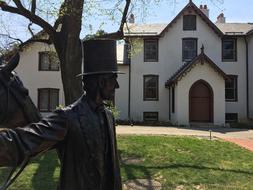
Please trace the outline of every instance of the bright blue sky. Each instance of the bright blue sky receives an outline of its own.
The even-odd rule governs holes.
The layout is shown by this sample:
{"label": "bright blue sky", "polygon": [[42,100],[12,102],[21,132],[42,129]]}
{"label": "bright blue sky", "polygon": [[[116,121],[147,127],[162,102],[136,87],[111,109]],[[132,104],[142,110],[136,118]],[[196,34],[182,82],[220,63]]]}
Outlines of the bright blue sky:
{"label": "bright blue sky", "polygon": [[[218,15],[223,12],[226,18],[226,22],[239,22],[246,23],[250,22],[253,23],[253,0],[240,0],[242,1],[234,0],[193,0],[194,3],[199,7],[200,4],[206,4],[209,9],[209,16],[211,21],[215,22]],[[153,5],[153,4],[149,6],[149,14],[144,17],[139,14],[139,12],[135,13],[135,11],[133,11],[136,17],[136,22],[139,23],[169,23],[186,5],[190,0],[161,0],[161,4],[160,2],[159,5]],[[101,28],[108,32],[115,31],[118,29],[118,25],[111,23],[107,23]],[[93,32],[97,30],[97,26],[100,25],[98,21],[93,22]],[[85,31],[83,35],[86,33]]]}
{"label": "bright blue sky", "polygon": [[[242,23],[253,22],[253,0],[240,0],[242,1],[234,0],[193,0],[194,3],[199,7],[200,4],[207,4],[209,11],[210,19],[214,22],[216,21],[216,17],[222,12],[224,13],[227,22],[244,22]],[[150,23],[169,23],[181,10],[190,0],[160,0],[161,2],[157,5],[151,4],[148,6],[148,10],[149,14],[144,16],[140,14],[141,10],[133,10],[134,15],[135,13],[137,23],[143,23],[141,22]],[[13,32],[14,36],[20,37],[20,34],[22,39],[26,39],[25,30],[27,30],[27,23],[22,22],[20,23],[19,19],[15,19],[17,22],[13,23],[7,18],[9,26],[7,30]],[[104,21],[107,19],[101,18],[99,19],[89,19],[89,23],[84,26],[85,31],[82,32],[81,37],[83,37],[87,34],[91,32],[91,31],[87,25],[89,24],[93,25],[92,32],[95,32],[98,28],[102,21]],[[119,26],[118,23],[112,23],[108,22],[103,25],[101,29],[103,29],[108,32],[113,32],[117,30]],[[6,21],[6,17],[2,17]],[[20,25],[22,26],[18,26],[17,21]],[[178,3],[172,3],[176,1]]]}
{"label": "bright blue sky", "polygon": [[[227,22],[242,22],[246,23],[249,22],[253,22],[253,0],[240,0],[242,1],[234,0],[193,0],[194,3],[199,7],[200,4],[207,4],[209,11],[210,18],[214,23],[218,15],[222,12],[224,13]],[[137,22],[140,23],[140,22],[153,23],[157,22],[162,23],[167,23],[171,21],[183,8],[190,0],[177,0],[177,3],[173,3],[174,0],[163,1],[158,5],[151,5],[149,9],[150,14],[146,16],[144,22],[140,15],[137,15]],[[110,30],[111,26],[105,26],[106,30]]]}
{"label": "bright blue sky", "polygon": [[[253,1],[251,0],[239,0],[241,1],[235,0],[193,0],[194,3],[199,7],[200,4],[207,4],[208,7],[210,11],[210,18],[213,22],[216,21],[217,16],[222,12],[223,12],[226,18],[227,22],[253,22]],[[163,22],[165,22],[170,20],[190,1],[188,0],[182,0],[177,4],[175,6],[175,11],[171,11],[173,7],[166,6],[166,3],[162,3],[164,4],[158,8],[157,9],[157,18]],[[154,17],[153,19],[152,17],[151,21],[155,21]]]}

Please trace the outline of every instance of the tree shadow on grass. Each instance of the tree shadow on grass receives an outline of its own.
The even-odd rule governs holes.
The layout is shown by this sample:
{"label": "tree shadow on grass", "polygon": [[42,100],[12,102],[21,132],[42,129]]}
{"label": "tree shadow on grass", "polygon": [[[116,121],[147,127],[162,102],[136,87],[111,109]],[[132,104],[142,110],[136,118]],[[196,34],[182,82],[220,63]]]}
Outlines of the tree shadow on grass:
{"label": "tree shadow on grass", "polygon": [[[128,180],[135,179],[139,179],[140,177],[140,172],[141,174],[142,172],[142,176],[144,175],[144,177],[142,177],[141,178],[144,178],[148,180],[148,190],[154,190],[157,188],[153,187],[152,186],[152,179],[154,176],[154,171],[164,170],[168,169],[169,170],[180,169],[189,168],[187,169],[198,170],[211,170],[223,172],[229,172],[237,174],[243,174],[253,176],[253,171],[248,171],[237,169],[239,170],[230,169],[226,169],[214,167],[202,166],[196,165],[178,164],[174,164],[159,166],[149,166],[141,165],[129,164],[121,163],[122,168],[124,169]],[[136,183],[137,185],[141,185],[142,184],[138,184],[138,180]]]}
{"label": "tree shadow on grass", "polygon": [[[58,179],[55,179],[54,174],[55,176],[56,169],[59,168],[59,163],[57,155],[55,151],[49,151],[49,152],[43,155],[37,160],[34,162],[36,163],[40,164],[39,165],[32,178],[32,185],[34,190],[42,190],[49,189],[47,190],[56,189]],[[58,174],[57,177],[59,176]]]}
{"label": "tree shadow on grass", "polygon": [[203,166],[194,165],[180,164],[175,164],[160,166],[147,166],[143,165],[127,164],[121,163],[123,164],[121,164],[125,171],[128,179],[136,179],[138,176],[135,175],[136,171],[138,171],[142,172],[145,176],[147,178],[152,178],[151,170],[155,170],[172,169],[188,168],[196,170],[211,170],[223,172],[229,172],[239,174],[253,175],[253,171],[248,171],[237,169],[239,170],[227,169],[219,168]]}

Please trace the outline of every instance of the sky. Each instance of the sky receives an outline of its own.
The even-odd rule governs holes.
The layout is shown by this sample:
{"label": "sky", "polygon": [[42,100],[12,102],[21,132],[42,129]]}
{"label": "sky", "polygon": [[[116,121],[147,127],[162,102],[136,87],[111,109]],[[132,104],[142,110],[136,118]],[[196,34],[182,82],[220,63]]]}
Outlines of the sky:
{"label": "sky", "polygon": [[[215,22],[218,15],[223,12],[226,18],[227,23],[228,22],[253,22],[253,1],[251,0],[239,0],[241,1],[235,0],[193,0],[194,3],[199,7],[200,4],[205,4],[208,6],[209,10],[210,19],[214,22]],[[172,3],[165,3],[165,2],[154,10],[155,14],[149,19],[152,22],[157,22],[155,21],[167,22],[173,19],[183,8],[189,1],[190,0],[182,0],[177,3],[173,5],[170,4]]]}
{"label": "sky", "polygon": [[[192,0],[197,6],[206,4],[209,10],[209,17],[211,21],[216,22],[217,17],[220,13],[224,13],[226,18],[226,22],[230,22],[237,23],[237,22],[244,23],[253,23],[253,0],[239,0],[241,1],[235,0]],[[159,5],[151,4],[148,9],[148,14],[144,16],[139,14],[139,10],[135,11],[134,9],[133,14],[135,15],[136,23],[169,23],[187,4],[190,0],[160,0]],[[101,28],[107,32],[117,31],[119,25],[117,24],[108,22]],[[90,20],[93,26],[93,32],[99,28],[100,23],[98,20],[94,21]],[[83,31],[82,34],[84,36],[89,31]]]}
{"label": "sky", "polygon": [[[198,0],[191,0],[199,7],[200,4],[206,4],[209,9],[209,14],[211,21],[215,22],[218,15],[223,12],[226,18],[226,22],[241,22],[246,23],[250,22],[253,23],[253,0]],[[149,4],[148,9],[148,14],[144,15],[140,14],[141,10],[133,10],[137,23],[169,23],[184,7],[190,0],[160,0],[160,3],[157,5],[153,4]],[[93,19],[91,18],[87,24],[83,26],[83,29],[81,34],[81,38],[88,34],[96,32],[99,29],[103,29],[107,32],[114,32],[118,30],[119,24],[114,22],[107,22],[100,28],[99,27],[103,21],[103,18],[99,19]],[[11,22],[11,18],[9,19],[4,16],[3,19],[9,25],[7,29],[13,32],[15,38],[15,36],[20,38],[24,40],[29,38],[27,31],[27,23],[20,22],[20,17]],[[92,30],[87,28],[89,24],[93,25]],[[153,0],[145,0],[148,1],[155,1]],[[112,0],[107,2],[113,2]],[[42,30],[39,27],[38,30]]]}

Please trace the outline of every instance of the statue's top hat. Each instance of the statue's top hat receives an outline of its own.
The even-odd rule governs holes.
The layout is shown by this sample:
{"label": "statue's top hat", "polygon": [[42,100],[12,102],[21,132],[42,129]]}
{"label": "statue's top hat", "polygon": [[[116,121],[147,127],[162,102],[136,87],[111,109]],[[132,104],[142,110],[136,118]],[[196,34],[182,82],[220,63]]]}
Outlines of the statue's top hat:
{"label": "statue's top hat", "polygon": [[84,72],[77,76],[84,76],[98,74],[105,74],[109,73],[116,74],[123,74],[122,72],[118,71],[117,66],[116,46],[116,42],[115,40],[103,39],[93,39],[91,40],[83,41],[83,52],[84,68]]}

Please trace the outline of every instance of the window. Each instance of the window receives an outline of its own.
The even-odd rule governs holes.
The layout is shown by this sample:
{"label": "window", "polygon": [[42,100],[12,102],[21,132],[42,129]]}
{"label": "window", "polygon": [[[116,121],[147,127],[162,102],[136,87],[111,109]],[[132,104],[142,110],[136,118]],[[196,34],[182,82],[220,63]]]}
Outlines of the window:
{"label": "window", "polygon": [[230,80],[226,80],[225,83],[225,97],[226,101],[237,101],[237,76],[233,75],[231,75],[229,76]]}
{"label": "window", "polygon": [[183,30],[196,30],[196,15],[184,15],[183,18]]}
{"label": "window", "polygon": [[222,61],[237,61],[237,46],[236,39],[223,39],[222,42]]}
{"label": "window", "polygon": [[226,113],[225,118],[225,122],[228,123],[234,123],[238,122],[238,113]]}
{"label": "window", "polygon": [[147,122],[154,121],[158,121],[158,112],[144,112],[143,115],[143,120]]}
{"label": "window", "polygon": [[144,42],[144,62],[157,62],[158,60],[158,39],[145,39]]}
{"label": "window", "polygon": [[45,51],[43,52],[39,52],[39,71],[59,71],[59,60],[57,54],[55,52]]}
{"label": "window", "polygon": [[38,89],[38,105],[39,111],[44,112],[49,112],[54,110],[59,104],[59,89],[45,88],[41,89]]}
{"label": "window", "polygon": [[158,99],[158,76],[154,75],[147,75],[145,76],[144,77],[144,101],[157,101]]}
{"label": "window", "polygon": [[185,61],[190,61],[197,56],[197,39],[195,38],[184,38],[182,42],[182,60]]}

